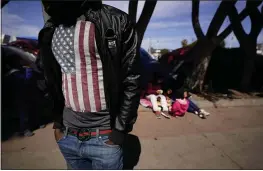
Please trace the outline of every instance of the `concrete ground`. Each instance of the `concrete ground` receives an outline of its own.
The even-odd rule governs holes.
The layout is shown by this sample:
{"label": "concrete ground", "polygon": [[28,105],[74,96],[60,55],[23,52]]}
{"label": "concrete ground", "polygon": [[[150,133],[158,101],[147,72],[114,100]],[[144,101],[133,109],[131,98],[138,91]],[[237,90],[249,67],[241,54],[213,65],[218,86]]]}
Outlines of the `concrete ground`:
{"label": "concrete ground", "polygon": [[[216,108],[206,109],[212,114],[208,119],[203,120],[192,114],[188,114],[182,118],[174,118],[170,120],[163,118],[157,120],[151,112],[140,112],[132,134],[137,136],[131,136],[134,141],[130,140],[126,148],[131,151],[125,153],[125,159],[131,166],[136,164],[135,169],[263,169],[263,107],[257,107],[222,108],[214,109]],[[53,135],[52,126],[48,125],[46,128],[35,131],[35,136],[27,138],[12,138],[2,143],[2,169],[66,169],[66,165],[55,142]]]}

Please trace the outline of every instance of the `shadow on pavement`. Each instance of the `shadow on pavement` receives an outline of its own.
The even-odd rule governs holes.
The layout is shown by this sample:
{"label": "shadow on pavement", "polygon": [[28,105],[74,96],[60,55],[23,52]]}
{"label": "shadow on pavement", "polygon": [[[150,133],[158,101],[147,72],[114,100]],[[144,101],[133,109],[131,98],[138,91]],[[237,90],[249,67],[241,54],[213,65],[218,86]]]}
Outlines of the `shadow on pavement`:
{"label": "shadow on pavement", "polygon": [[137,136],[130,134],[129,134],[126,139],[123,146],[123,151],[124,155],[123,158],[124,165],[123,169],[126,170],[131,170],[138,164],[141,152],[141,146],[139,138]]}
{"label": "shadow on pavement", "polygon": [[[22,136],[17,133],[20,131],[20,122],[21,122],[19,117],[17,113],[13,114],[12,112],[2,112],[2,120],[1,131],[2,129],[1,136],[1,141],[3,142],[14,136]],[[43,108],[39,108],[33,112],[28,117],[29,122],[28,123],[28,128],[32,131],[34,131],[40,128],[41,125],[46,125],[52,122],[52,120],[50,114],[50,109]]]}
{"label": "shadow on pavement", "polygon": [[19,119],[15,118],[12,118],[2,117],[1,134],[1,141],[5,141],[7,140],[11,137],[12,137],[15,132],[20,128],[18,128],[19,126]]}

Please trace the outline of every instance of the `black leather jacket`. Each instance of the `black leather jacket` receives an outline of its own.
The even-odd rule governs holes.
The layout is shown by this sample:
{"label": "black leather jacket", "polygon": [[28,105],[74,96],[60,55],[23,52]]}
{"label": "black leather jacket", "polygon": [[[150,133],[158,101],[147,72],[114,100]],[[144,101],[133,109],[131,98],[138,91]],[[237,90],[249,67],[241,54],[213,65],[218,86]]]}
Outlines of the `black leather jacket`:
{"label": "black leather jacket", "polygon": [[[134,124],[137,118],[137,112],[139,104],[140,92],[140,60],[137,34],[135,30],[134,25],[128,18],[127,14],[113,7],[107,5],[103,5],[98,9],[89,9],[85,14],[86,20],[93,22],[96,27],[96,40],[99,53],[102,59],[106,100],[107,105],[111,118],[112,133],[109,138],[115,143],[118,144],[122,143],[125,135],[132,130]],[[38,37],[40,49],[38,64],[44,73],[45,78],[53,103],[54,129],[63,127],[63,119],[64,99],[62,91],[62,82],[61,69],[54,56],[51,49],[51,41],[56,25],[52,20],[49,20],[40,32]],[[108,40],[115,39],[117,46],[115,56],[107,45]],[[111,35],[107,31],[111,27],[114,31],[116,35]]]}

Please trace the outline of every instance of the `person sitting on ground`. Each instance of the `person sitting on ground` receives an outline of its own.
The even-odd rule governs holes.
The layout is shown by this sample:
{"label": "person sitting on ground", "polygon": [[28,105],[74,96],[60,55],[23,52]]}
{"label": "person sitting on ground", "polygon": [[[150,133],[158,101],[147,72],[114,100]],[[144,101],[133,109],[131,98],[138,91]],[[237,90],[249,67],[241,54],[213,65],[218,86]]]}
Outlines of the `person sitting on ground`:
{"label": "person sitting on ground", "polygon": [[181,116],[180,117],[184,116],[187,111],[187,110],[189,106],[189,102],[187,98],[187,91],[185,91],[182,89],[178,90],[177,91],[177,97],[172,105],[169,109],[171,115],[175,117]]}
{"label": "person sitting on ground", "polygon": [[[152,82],[153,83],[148,83],[148,87],[145,92],[146,99],[150,100],[150,101],[152,104],[153,112],[156,114],[157,118],[160,118],[162,110],[163,112],[168,112],[168,105],[166,99],[166,98],[163,94],[163,90],[161,88],[162,79],[155,74],[154,73],[154,78]],[[158,104],[158,99],[160,99],[160,102],[161,110]]]}
{"label": "person sitting on ground", "polygon": [[[187,93],[187,99],[189,102],[189,106],[187,110],[187,112],[193,113],[197,115],[201,118],[206,118],[204,117],[209,115],[211,114],[205,111],[205,110],[198,107],[199,106],[192,101],[194,100],[191,100],[191,96],[189,92],[185,92]],[[168,100],[173,101],[176,99],[177,94],[176,93],[172,93],[174,92],[170,89],[168,89],[166,93],[167,98],[167,102]]]}

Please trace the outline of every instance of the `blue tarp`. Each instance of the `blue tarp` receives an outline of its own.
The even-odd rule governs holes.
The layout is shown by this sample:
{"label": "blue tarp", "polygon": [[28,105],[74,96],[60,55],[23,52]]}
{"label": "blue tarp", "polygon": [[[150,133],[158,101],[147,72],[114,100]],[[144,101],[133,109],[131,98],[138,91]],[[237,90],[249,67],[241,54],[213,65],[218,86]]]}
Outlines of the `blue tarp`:
{"label": "blue tarp", "polygon": [[146,51],[142,48],[140,48],[141,66],[142,64],[141,77],[141,84],[142,88],[144,88],[146,87],[148,82],[152,80],[153,73],[155,72],[159,72],[160,70],[160,65],[158,61],[152,58],[152,56]]}

